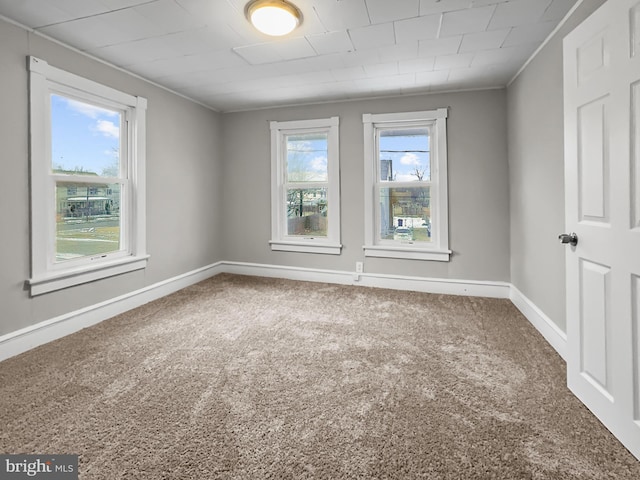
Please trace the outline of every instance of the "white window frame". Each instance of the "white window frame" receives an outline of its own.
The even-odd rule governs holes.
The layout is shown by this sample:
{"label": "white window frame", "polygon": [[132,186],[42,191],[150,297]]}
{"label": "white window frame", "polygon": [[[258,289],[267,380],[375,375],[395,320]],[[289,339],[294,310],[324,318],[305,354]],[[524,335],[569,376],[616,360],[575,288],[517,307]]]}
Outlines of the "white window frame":
{"label": "white window frame", "polygon": [[[339,255],[341,251],[340,214],[339,139],[339,117],[332,118],[294,121],[270,121],[271,141],[271,173],[272,237],[270,243],[272,251],[283,251]],[[310,133],[321,132],[328,134],[328,157],[327,168],[328,178],[326,184],[328,208],[328,224],[326,237],[317,237],[291,236],[287,234],[286,196],[287,186],[287,158],[286,135]],[[308,185],[313,187],[313,181]]]}
{"label": "white window frame", "polygon": [[[29,56],[30,86],[30,140],[31,246],[31,278],[27,280],[31,296],[37,295],[145,268],[149,257],[146,252],[145,209],[146,108],[148,103],[145,98],[127,94],[49,65],[46,61]],[[123,250],[116,252],[62,262],[55,262],[56,209],[55,200],[56,181],[61,181],[61,175],[52,173],[51,148],[51,112],[50,97],[52,93],[73,97],[81,101],[107,106],[116,106],[125,114],[124,142],[127,152],[121,152],[126,166],[120,176],[111,180],[122,184],[121,214],[122,244]],[[107,177],[85,177],[78,175],[70,175],[69,180],[75,183],[94,183]]]}
{"label": "white window frame", "polygon": [[[420,260],[449,261],[452,253],[449,249],[448,220],[447,144],[446,121],[448,111],[445,107],[437,110],[383,114],[363,114],[364,129],[365,215],[365,243],[363,247],[365,256]],[[398,241],[380,241],[380,210],[378,201],[380,186],[395,186],[394,182],[379,182],[380,168],[378,154],[378,130],[390,127],[428,127],[430,132],[431,158],[431,182],[414,182],[397,186],[417,187],[421,185],[430,186],[431,207],[432,241],[412,244],[405,244]]]}

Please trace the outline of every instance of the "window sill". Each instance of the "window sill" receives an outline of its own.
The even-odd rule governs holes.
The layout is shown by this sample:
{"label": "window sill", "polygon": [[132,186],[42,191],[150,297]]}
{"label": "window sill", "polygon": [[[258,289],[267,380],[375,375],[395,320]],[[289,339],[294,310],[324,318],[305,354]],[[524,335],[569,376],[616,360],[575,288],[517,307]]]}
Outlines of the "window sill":
{"label": "window sill", "polygon": [[142,269],[146,267],[149,255],[121,258],[110,262],[99,265],[93,265],[62,272],[48,272],[42,275],[30,279],[26,282],[30,287],[30,293],[32,297],[43,294],[86,283],[133,271]]}
{"label": "window sill", "polygon": [[342,244],[322,243],[315,243],[300,241],[279,241],[269,241],[272,251],[283,251],[309,253],[339,255],[341,252]]}
{"label": "window sill", "polygon": [[450,261],[450,256],[452,252],[448,250],[424,249],[374,245],[376,246],[363,246],[365,256],[370,257],[394,258],[401,259],[425,260],[446,262]]}

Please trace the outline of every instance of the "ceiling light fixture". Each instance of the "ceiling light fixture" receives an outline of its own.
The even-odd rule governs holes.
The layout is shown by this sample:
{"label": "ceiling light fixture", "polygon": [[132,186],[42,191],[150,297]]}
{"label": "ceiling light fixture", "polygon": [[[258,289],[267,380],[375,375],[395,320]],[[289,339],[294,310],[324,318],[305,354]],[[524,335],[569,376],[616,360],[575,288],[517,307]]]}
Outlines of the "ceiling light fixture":
{"label": "ceiling light fixture", "polygon": [[302,13],[296,6],[284,0],[255,0],[247,4],[245,11],[246,16],[255,28],[263,33],[272,36],[282,36],[289,33],[299,26],[302,22]]}

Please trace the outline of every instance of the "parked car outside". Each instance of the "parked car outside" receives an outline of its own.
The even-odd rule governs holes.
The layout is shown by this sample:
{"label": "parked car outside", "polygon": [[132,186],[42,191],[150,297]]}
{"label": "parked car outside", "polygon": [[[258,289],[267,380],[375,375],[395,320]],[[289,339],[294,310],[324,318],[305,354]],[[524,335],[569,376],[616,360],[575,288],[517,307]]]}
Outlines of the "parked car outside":
{"label": "parked car outside", "polygon": [[405,227],[397,227],[394,232],[393,236],[394,240],[399,240],[410,241],[414,238],[410,229]]}

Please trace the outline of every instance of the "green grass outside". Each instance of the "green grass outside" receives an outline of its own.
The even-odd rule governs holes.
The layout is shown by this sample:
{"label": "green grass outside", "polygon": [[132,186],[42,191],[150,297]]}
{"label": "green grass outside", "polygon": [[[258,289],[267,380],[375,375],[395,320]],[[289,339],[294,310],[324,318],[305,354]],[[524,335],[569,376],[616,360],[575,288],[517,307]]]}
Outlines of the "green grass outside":
{"label": "green grass outside", "polygon": [[120,227],[116,226],[111,227],[88,227],[71,230],[62,230],[57,232],[56,247],[56,254],[59,256],[87,256],[103,254],[119,250]]}
{"label": "green grass outside", "polygon": [[427,228],[414,228],[413,231],[413,240],[416,241],[423,241],[430,242],[432,237],[428,236],[427,229]]}

